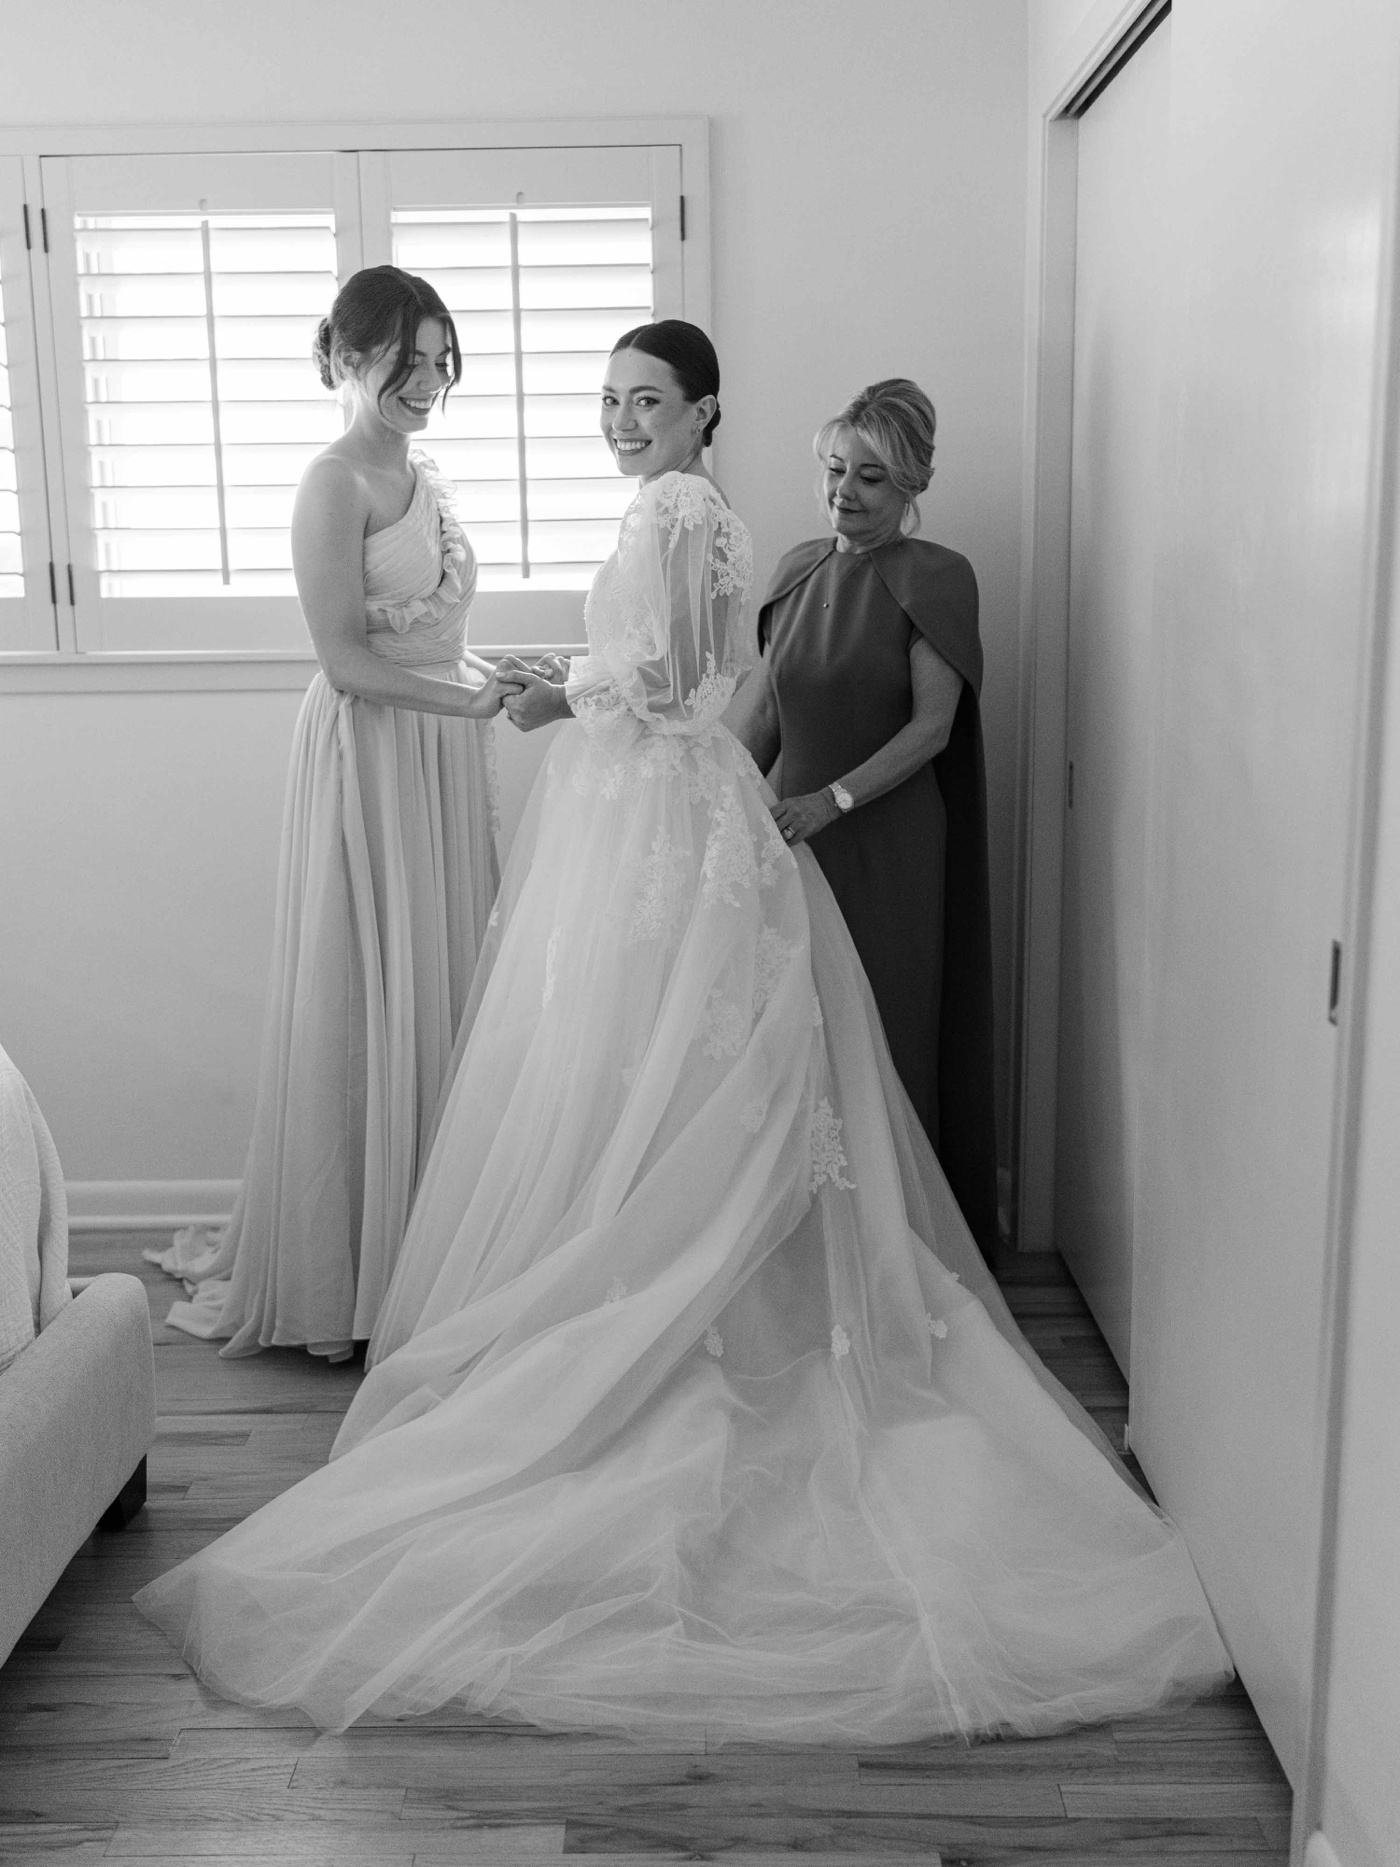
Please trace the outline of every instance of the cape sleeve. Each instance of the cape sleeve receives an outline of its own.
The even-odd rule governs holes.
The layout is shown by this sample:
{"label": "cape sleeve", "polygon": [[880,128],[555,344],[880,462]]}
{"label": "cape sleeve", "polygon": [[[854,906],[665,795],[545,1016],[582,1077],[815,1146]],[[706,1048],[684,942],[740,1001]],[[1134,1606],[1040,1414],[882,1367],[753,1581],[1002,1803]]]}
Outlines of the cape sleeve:
{"label": "cape sleeve", "polygon": [[572,665],[566,691],[574,712],[586,727],[616,721],[625,712],[654,732],[695,734],[717,719],[732,696],[744,658],[746,614],[752,578],[752,552],[748,532],[707,480],[673,472],[646,487],[624,523],[619,543],[616,585],[609,599],[618,606],[594,651]]}
{"label": "cape sleeve", "polygon": [[773,606],[804,582],[831,554],[835,547],[834,537],[803,541],[779,561],[759,610],[757,632],[757,640],[760,654],[767,649]]}
{"label": "cape sleeve", "polygon": [[963,555],[943,546],[918,539],[871,553],[875,570],[889,593],[932,648],[960,674],[976,696],[980,694],[983,671],[983,653],[980,641],[978,587],[972,566]]}

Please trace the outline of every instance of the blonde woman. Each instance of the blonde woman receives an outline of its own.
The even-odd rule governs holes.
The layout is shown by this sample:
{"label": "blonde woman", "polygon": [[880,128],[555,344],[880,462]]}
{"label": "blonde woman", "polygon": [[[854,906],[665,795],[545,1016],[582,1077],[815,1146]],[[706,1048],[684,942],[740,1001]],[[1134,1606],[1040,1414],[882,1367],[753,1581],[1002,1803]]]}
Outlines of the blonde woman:
{"label": "blonde woman", "polygon": [[984,769],[978,698],[982,673],[976,577],[966,557],[916,537],[918,499],[931,481],[936,415],[928,397],[908,379],[888,379],[867,387],[815,436],[829,536],[799,545],[782,559],[759,614],[762,667],[741,691],[728,722],[765,772],[779,759],[777,821],[789,845],[808,843],[837,899],[873,991],[896,1068],[979,1246],[990,1254],[997,1237],[990,943]]}

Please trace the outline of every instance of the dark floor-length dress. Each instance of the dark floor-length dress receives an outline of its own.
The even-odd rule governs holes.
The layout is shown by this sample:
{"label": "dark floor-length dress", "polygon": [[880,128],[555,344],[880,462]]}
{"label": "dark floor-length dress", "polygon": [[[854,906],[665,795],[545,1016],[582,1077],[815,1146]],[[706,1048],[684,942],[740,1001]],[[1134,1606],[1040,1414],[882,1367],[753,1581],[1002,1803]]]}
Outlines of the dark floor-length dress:
{"label": "dark floor-length dress", "polygon": [[997,1239],[990,932],[984,767],[979,706],[982,667],[976,578],[966,558],[937,544],[906,538],[868,552],[842,552],[830,539],[805,542],[782,559],[761,610],[759,628],[778,706],[782,748],[779,788],[783,797],[810,794],[855,770],[909,722],[912,712],[910,644],[920,634],[964,679],[949,743],[940,755],[893,789],[816,834],[810,842],[844,915],[873,990],[896,1066],[977,1242],[989,1252]]}

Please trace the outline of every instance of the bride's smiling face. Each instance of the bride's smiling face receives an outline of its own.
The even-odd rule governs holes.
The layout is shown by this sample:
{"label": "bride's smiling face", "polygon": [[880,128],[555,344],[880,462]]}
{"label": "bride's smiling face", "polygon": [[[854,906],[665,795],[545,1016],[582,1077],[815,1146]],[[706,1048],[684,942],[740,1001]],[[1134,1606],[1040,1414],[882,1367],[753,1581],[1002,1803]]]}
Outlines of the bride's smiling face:
{"label": "bride's smiling face", "polygon": [[706,396],[694,403],[687,401],[670,364],[635,348],[615,352],[609,360],[602,392],[600,427],[621,473],[651,479],[669,471],[686,468],[700,454],[704,426],[714,411],[714,397]]}

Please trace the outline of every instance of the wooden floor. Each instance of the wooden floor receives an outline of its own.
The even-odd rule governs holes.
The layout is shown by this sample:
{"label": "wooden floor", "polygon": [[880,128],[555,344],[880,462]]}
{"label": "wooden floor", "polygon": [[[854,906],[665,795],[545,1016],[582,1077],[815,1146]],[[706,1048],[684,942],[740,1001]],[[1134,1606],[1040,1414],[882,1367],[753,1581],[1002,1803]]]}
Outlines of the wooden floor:
{"label": "wooden floor", "polygon": [[[375,1867],[446,1867],[446,1863],[535,1863],[584,1854],[593,1866],[721,1859],[733,1867],[820,1855],[822,1867],[909,1862],[1093,1867],[1122,1861],[1279,1867],[1286,1861],[1290,1792],[1242,1691],[1169,1715],[1111,1724],[1044,1741],[942,1742],[880,1750],[791,1752],[731,1747],[657,1754],[591,1738],[548,1737],[448,1712],[408,1724],[360,1725],[341,1737],[321,1737],[292,1714],[252,1714],[199,1687],[162,1638],[130,1608],[131,1592],[322,1462],[359,1375],[286,1350],[232,1363],[161,1324],[174,1287],[139,1260],[142,1238],[74,1241],[73,1272],[119,1268],[144,1273],[152,1298],[160,1421],[147,1508],[123,1534],[95,1538],[77,1556],[0,1675],[0,1862],[236,1864],[373,1863]],[[1102,1340],[1057,1259],[1019,1258],[1005,1266],[1008,1295],[1038,1351],[1120,1442],[1127,1396]]]}

